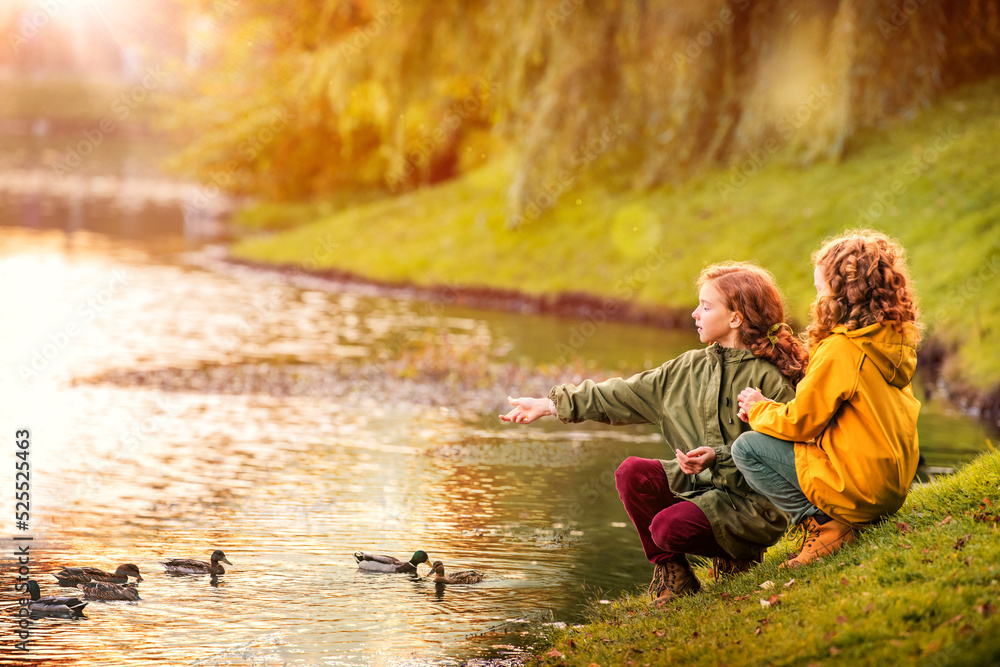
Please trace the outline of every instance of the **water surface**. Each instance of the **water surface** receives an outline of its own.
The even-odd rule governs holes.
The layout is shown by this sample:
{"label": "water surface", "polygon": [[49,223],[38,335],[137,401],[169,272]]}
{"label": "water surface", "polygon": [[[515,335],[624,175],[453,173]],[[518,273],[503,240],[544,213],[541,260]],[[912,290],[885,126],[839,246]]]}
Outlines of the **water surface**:
{"label": "water surface", "polygon": [[[321,396],[169,391],[86,380],[104,373],[251,363],[315,364],[374,359],[400,341],[444,337],[453,346],[482,350],[485,358],[553,363],[557,340],[567,340],[579,321],[478,311],[378,294],[366,288],[291,281],[246,269],[205,270],[203,249],[170,229],[154,237],[87,231],[105,208],[84,206],[80,227],[67,232],[56,224],[0,227],[2,421],[10,459],[13,429],[28,427],[31,437],[31,569],[46,594],[61,594],[49,573],[62,566],[137,564],[144,575],[141,603],[90,603],[82,620],[41,619],[32,627],[30,660],[82,665],[285,664],[441,664],[520,655],[549,623],[582,621],[587,602],[645,585],[651,573],[614,490],[613,471],[625,456],[667,457],[666,448],[652,429],[544,423],[521,428],[496,421],[503,395],[477,410],[430,407],[394,393],[332,383]],[[583,359],[626,375],[659,363],[698,343],[693,335],[608,323],[579,348]],[[929,464],[959,465],[980,451],[989,435],[980,425],[933,403],[921,414],[920,440]],[[358,549],[404,557],[421,548],[451,569],[480,569],[488,579],[475,587],[438,587],[420,577],[359,574],[351,554]],[[164,576],[159,560],[174,557],[207,558],[218,547],[234,563],[221,578]],[[0,499],[5,524],[3,553],[13,554],[10,493]],[[10,618],[17,606],[10,576],[4,576],[0,613]],[[7,222],[18,222],[22,204],[9,198],[0,203]],[[58,202],[42,220],[62,220],[64,205]],[[543,394],[549,387],[523,387],[523,393]],[[155,209],[135,214],[157,219]],[[9,634],[2,651],[11,657]]]}

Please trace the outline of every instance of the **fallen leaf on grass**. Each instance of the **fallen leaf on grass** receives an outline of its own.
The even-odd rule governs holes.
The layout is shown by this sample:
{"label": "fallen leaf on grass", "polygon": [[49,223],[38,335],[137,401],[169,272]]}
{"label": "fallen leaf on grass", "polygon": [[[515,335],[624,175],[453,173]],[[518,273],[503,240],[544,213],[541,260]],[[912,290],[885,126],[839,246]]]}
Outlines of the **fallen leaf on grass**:
{"label": "fallen leaf on grass", "polygon": [[845,578],[841,578],[840,582],[840,585],[845,586],[849,585],[849,581]]}
{"label": "fallen leaf on grass", "polygon": [[783,585],[785,588],[789,588],[790,587],[795,583],[795,579],[793,578]]}
{"label": "fallen leaf on grass", "polygon": [[988,602],[982,605],[976,605],[972,608],[978,613],[981,614],[984,618],[988,618],[995,614],[996,610],[995,606],[992,602]]}
{"label": "fallen leaf on grass", "polygon": [[958,550],[962,550],[971,538],[971,534],[967,534],[959,538],[958,538],[953,546],[953,549]]}
{"label": "fallen leaf on grass", "polygon": [[667,633],[663,631],[655,630],[654,629],[653,634],[658,637],[662,637],[666,636]]}
{"label": "fallen leaf on grass", "polygon": [[959,614],[945,622],[944,625],[950,625],[962,620],[965,616],[963,614]]}
{"label": "fallen leaf on grass", "polygon": [[828,642],[832,640],[836,635],[837,633],[834,631],[830,631],[824,635],[824,641]]}
{"label": "fallen leaf on grass", "polygon": [[755,630],[755,635],[758,636],[761,634],[762,634],[762,628],[758,626]]}
{"label": "fallen leaf on grass", "polygon": [[964,624],[957,630],[959,634],[966,634],[976,631],[974,627],[968,624]]}
{"label": "fallen leaf on grass", "polygon": [[875,606],[874,603],[869,603],[866,607],[864,611],[867,614],[874,610]]}
{"label": "fallen leaf on grass", "polygon": [[927,646],[925,650],[927,652],[933,652],[939,650],[940,646],[938,641],[931,641]]}
{"label": "fallen leaf on grass", "polygon": [[836,622],[840,624],[843,624],[849,622],[848,618],[842,615],[840,615],[836,617]]}
{"label": "fallen leaf on grass", "polygon": [[564,654],[554,648],[548,652],[544,653],[545,657],[560,658],[564,657]]}
{"label": "fallen leaf on grass", "polygon": [[895,525],[899,532],[904,534],[909,533],[911,529],[909,524],[904,522],[896,522]]}
{"label": "fallen leaf on grass", "polygon": [[831,645],[828,650],[831,655],[837,655],[841,653],[841,649],[839,647]]}
{"label": "fallen leaf on grass", "polygon": [[767,590],[772,589],[775,585],[773,581],[769,580],[767,580],[760,584],[759,588]]}
{"label": "fallen leaf on grass", "polygon": [[746,594],[744,595],[738,596],[734,598],[733,597],[734,601],[738,601],[745,600],[749,598],[751,594]]}
{"label": "fallen leaf on grass", "polygon": [[770,608],[772,603],[768,600],[766,600],[761,598],[759,601],[762,608]]}
{"label": "fallen leaf on grass", "polygon": [[946,517],[936,524],[938,526],[936,527],[941,527],[953,521],[953,519],[951,515],[946,516]]}
{"label": "fallen leaf on grass", "polygon": [[969,556],[963,561],[966,566],[970,565],[973,560],[973,556]]}
{"label": "fallen leaf on grass", "polygon": [[905,643],[903,640],[897,639],[890,639],[889,642],[892,645],[898,648],[903,647]]}

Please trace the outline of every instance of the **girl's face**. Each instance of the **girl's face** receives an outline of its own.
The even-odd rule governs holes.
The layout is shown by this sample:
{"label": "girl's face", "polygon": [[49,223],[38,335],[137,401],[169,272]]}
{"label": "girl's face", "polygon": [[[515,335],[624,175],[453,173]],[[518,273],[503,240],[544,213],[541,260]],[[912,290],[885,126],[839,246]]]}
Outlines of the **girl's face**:
{"label": "girl's face", "polygon": [[724,347],[736,347],[738,330],[743,318],[738,312],[728,310],[725,305],[723,296],[714,286],[713,281],[709,280],[702,285],[699,294],[699,305],[692,313],[701,343],[708,344],[717,342]]}
{"label": "girl's face", "polygon": [[827,296],[830,292],[830,287],[826,277],[825,270],[821,265],[817,264],[814,270],[814,285],[817,291],[817,296]]}

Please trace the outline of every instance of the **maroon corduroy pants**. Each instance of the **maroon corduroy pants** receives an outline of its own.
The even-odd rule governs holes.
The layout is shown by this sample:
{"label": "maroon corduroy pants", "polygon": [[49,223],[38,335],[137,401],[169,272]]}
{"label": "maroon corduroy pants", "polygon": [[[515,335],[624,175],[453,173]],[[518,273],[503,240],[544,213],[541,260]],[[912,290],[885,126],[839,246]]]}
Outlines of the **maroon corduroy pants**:
{"label": "maroon corduroy pants", "polygon": [[710,557],[729,557],[716,540],[708,518],[694,503],[676,497],[670,490],[662,465],[659,460],[629,457],[620,465],[615,474],[618,493],[629,516],[637,531],[647,559],[655,564],[682,558],[684,553]]}

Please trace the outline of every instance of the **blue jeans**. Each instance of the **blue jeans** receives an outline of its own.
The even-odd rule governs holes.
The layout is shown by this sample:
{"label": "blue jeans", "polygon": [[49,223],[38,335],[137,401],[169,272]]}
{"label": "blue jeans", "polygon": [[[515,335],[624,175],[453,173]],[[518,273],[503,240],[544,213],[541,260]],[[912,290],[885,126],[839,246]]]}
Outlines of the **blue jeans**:
{"label": "blue jeans", "polygon": [[764,495],[795,524],[803,523],[808,516],[824,516],[823,512],[806,498],[798,482],[795,466],[794,443],[751,431],[741,434],[733,444],[731,450],[733,460],[751,488]]}

